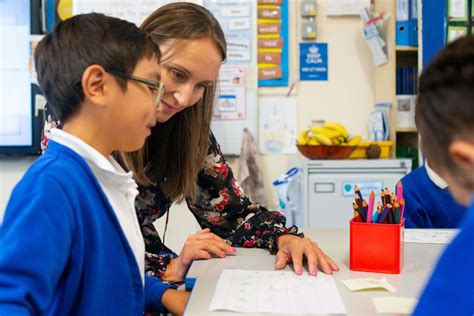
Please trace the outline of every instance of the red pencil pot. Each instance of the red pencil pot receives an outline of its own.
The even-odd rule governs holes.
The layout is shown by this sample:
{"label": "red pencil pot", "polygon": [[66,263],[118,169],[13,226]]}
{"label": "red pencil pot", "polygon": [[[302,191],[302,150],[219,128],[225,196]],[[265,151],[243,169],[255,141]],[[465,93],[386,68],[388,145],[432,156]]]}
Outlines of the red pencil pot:
{"label": "red pencil pot", "polygon": [[404,220],[399,224],[377,224],[361,222],[356,222],[353,220],[350,221],[350,269],[356,271],[376,272],[381,273],[400,274],[403,267],[404,255],[404,245],[403,241],[404,225]]}

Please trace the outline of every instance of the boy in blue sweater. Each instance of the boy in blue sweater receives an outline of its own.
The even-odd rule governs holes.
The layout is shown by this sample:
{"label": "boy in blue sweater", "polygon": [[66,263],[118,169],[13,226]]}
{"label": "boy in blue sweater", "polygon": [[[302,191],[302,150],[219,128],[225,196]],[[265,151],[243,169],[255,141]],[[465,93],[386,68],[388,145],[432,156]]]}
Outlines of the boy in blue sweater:
{"label": "boy in blue sweater", "polygon": [[449,192],[446,182],[442,179],[431,169],[426,160],[424,165],[409,173],[401,179],[403,186],[403,195],[406,202],[404,212],[406,228],[458,228],[466,212],[467,208],[457,203]]}
{"label": "boy in blue sweater", "polygon": [[12,192],[0,231],[0,315],[143,315],[144,303],[160,309],[162,293],[170,287],[157,280],[144,275],[144,242],[135,213],[134,202],[138,190],[130,172],[125,172],[110,155],[115,151],[135,151],[142,147],[155,123],[155,110],[161,99],[163,86],[160,82],[159,50],[146,33],[129,22],[93,13],[73,17],[61,23],[37,45],[35,61],[40,86],[50,106],[63,124],[63,130],[53,130],[47,151],[28,170]]}
{"label": "boy in blue sweater", "polygon": [[421,296],[413,315],[474,315],[474,146],[474,37],[469,35],[447,45],[425,69],[420,78],[418,102],[416,107],[415,120],[421,136],[422,151],[434,171],[445,180],[451,193],[457,202],[468,207],[459,233],[445,250],[435,268]]}

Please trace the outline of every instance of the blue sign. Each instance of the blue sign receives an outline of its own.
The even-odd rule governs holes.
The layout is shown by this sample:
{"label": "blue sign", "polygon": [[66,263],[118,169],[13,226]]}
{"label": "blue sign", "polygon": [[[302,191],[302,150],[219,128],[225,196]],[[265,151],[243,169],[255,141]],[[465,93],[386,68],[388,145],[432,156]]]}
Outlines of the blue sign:
{"label": "blue sign", "polygon": [[327,81],[328,79],[328,50],[327,43],[300,43],[300,80],[304,80],[308,81],[312,80]]}
{"label": "blue sign", "polygon": [[371,191],[372,191],[376,194],[381,191],[382,188],[383,190],[383,181],[379,181],[376,180],[372,181],[342,182],[342,195],[345,196],[349,196],[353,197],[355,193],[354,186],[356,185],[358,186],[360,191],[363,196],[369,196]]}

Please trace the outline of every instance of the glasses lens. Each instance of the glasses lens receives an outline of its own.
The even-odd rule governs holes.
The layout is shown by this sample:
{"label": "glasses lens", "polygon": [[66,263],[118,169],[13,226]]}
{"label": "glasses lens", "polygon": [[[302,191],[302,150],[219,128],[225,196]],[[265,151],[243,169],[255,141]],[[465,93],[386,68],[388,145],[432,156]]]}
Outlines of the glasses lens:
{"label": "glasses lens", "polygon": [[155,106],[157,109],[159,105],[163,95],[164,89],[164,85],[160,83],[159,88],[158,86],[157,93],[155,102]]}

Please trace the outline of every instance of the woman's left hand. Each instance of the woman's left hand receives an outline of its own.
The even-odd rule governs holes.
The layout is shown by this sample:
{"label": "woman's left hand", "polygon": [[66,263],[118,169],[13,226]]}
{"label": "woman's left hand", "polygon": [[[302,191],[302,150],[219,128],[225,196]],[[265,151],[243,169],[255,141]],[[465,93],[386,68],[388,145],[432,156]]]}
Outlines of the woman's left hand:
{"label": "woman's left hand", "polygon": [[316,242],[308,238],[302,238],[292,235],[283,235],[278,238],[278,248],[279,250],[276,255],[275,269],[279,270],[285,268],[287,264],[292,262],[295,273],[299,275],[303,273],[303,261],[305,257],[308,265],[308,271],[310,275],[316,275],[318,267],[327,274],[332,274],[333,270],[338,272],[339,268],[335,262],[320,249]]}

